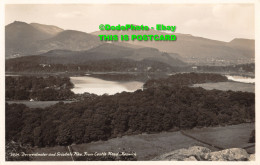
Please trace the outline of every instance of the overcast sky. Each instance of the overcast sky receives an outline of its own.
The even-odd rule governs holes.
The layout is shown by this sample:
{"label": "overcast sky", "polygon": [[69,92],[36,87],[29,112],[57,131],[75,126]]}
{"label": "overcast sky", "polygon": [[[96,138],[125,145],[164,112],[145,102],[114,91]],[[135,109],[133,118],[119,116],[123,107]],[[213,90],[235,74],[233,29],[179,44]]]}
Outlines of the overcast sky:
{"label": "overcast sky", "polygon": [[155,27],[156,24],[173,25],[177,26],[176,33],[183,33],[228,42],[235,38],[243,38],[254,39],[254,6],[250,4],[198,4],[194,5],[182,4],[158,5],[159,4],[147,5],[105,5],[99,4],[87,5],[53,5],[55,4],[41,5],[37,4],[31,5],[19,5],[6,5],[5,12],[5,23],[6,25],[16,20],[31,23],[33,22],[57,26],[67,30],[67,29],[83,31],[88,33],[99,30],[98,28],[99,24],[108,24],[115,25],[122,24],[120,25],[129,24],[146,25]]}

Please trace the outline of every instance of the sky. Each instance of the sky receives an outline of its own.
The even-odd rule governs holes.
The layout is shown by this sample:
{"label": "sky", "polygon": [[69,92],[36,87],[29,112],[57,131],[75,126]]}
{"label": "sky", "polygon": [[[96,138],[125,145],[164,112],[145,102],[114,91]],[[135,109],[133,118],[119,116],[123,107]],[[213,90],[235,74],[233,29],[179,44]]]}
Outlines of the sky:
{"label": "sky", "polygon": [[155,4],[147,4],[143,5],[139,4],[117,4],[51,4],[10,4],[5,6],[5,25],[9,24],[15,21],[20,21],[30,23],[38,23],[57,26],[66,30],[76,30],[89,33],[100,30],[98,28],[100,24],[120,25],[131,24],[152,26],[154,27],[158,24],[168,25],[177,27],[175,32],[178,33],[190,34],[196,36],[217,40],[228,42],[236,38],[255,39],[254,30],[254,5],[250,4],[169,4],[165,5]]}

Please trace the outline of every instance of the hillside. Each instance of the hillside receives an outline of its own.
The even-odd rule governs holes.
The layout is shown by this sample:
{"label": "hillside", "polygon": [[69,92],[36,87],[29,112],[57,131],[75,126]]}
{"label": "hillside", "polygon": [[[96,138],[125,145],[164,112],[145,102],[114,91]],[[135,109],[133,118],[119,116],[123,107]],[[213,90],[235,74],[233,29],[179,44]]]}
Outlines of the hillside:
{"label": "hillside", "polygon": [[244,54],[244,56],[250,58],[254,59],[255,56],[254,55],[255,41],[253,40],[245,39],[238,38],[234,39],[228,43],[226,44],[229,46],[240,51],[240,53]]}
{"label": "hillside", "polygon": [[[156,61],[168,64],[174,66],[180,66],[185,65],[185,63],[175,58],[172,58],[169,54],[165,53],[163,53],[154,48],[142,48],[136,49],[128,47],[125,47],[117,45],[105,43],[91,49],[84,51],[59,50],[52,50],[45,53],[39,55],[43,56],[51,60],[50,63],[62,64],[67,63],[67,64],[72,63],[76,64],[83,63],[91,61],[95,61],[111,59],[127,59],[135,61],[139,61],[146,60]],[[55,59],[59,59],[60,60],[55,60]]]}
{"label": "hillside", "polygon": [[[167,41],[163,42],[153,41],[129,41],[130,44],[142,46],[155,48],[161,51],[169,53],[175,53],[179,55],[181,59],[187,62],[197,63],[204,64],[227,64],[236,63],[234,64],[243,63],[247,63],[253,60],[254,56],[254,40],[243,39],[243,44],[242,42],[243,47],[237,46],[237,44],[223,42],[200,37],[196,37],[188,34],[184,34],[174,33],[177,37],[177,41],[171,42]],[[169,33],[160,32],[153,30],[147,31],[129,31],[125,32],[111,31],[100,31],[94,32],[91,34],[98,35],[141,35],[169,35]]]}
{"label": "hillside", "polygon": [[41,40],[47,39],[52,37],[53,35],[51,34],[36,28],[29,24],[22,22],[21,22],[16,21],[11,24],[7,25],[5,29],[5,33],[6,39],[5,37],[6,53],[6,57],[14,56],[16,55],[17,56],[28,53],[32,51],[31,44],[36,41]]}
{"label": "hillside", "polygon": [[63,31],[65,29],[60,28],[56,26],[51,25],[47,25],[36,23],[31,23],[30,25],[39,30],[40,31],[44,32],[53,36]]}
{"label": "hillside", "polygon": [[8,59],[6,62],[6,71],[12,71],[16,72],[27,71],[32,72],[37,71],[41,72],[52,71],[106,71],[133,71],[138,72],[142,71],[146,72],[159,71],[171,71],[174,69],[171,67],[185,66],[186,64],[180,60],[171,56],[167,53],[163,53],[153,48],[141,48],[137,49],[111,44],[106,43],[98,46],[94,48],[84,51],[58,50],[52,50],[42,54],[35,56],[27,56],[18,58]]}
{"label": "hillside", "polygon": [[[158,51],[168,53],[169,56],[176,58],[188,63],[193,63],[203,65],[205,64],[210,65],[225,65],[249,63],[253,63],[255,54],[254,49],[254,40],[242,39],[235,39],[230,42],[223,42],[200,37],[196,37],[188,34],[173,33],[177,36],[177,41],[172,42],[168,41],[163,41],[159,42],[153,41],[145,41],[114,42],[114,45],[123,46],[124,48],[139,49],[136,54],[131,56],[131,59],[137,60],[141,60],[144,58],[139,56],[140,53],[147,58],[151,56],[150,58],[160,60],[153,55],[158,54],[152,48],[158,49]],[[50,25],[46,25],[35,23],[28,24],[23,22],[18,22],[16,21],[6,26],[6,58],[21,56],[36,55],[48,52],[48,51],[58,49],[65,49],[73,51],[86,51],[104,44],[104,42],[100,41],[98,36],[99,34],[106,35],[121,35],[125,34],[130,35],[145,35],[149,34],[154,35],[165,35],[170,33],[159,32],[154,30],[146,31],[102,31],[94,32],[90,34],[83,32],[71,30],[64,30],[58,27]],[[165,57],[162,62],[168,61]]]}
{"label": "hillside", "polygon": [[96,46],[100,45],[101,43],[98,39],[98,38],[90,34],[89,34],[82,32],[70,30],[66,30],[62,32],[51,38],[45,40],[41,40],[37,42],[34,44],[32,45],[37,48],[36,49],[37,51],[33,53],[36,54],[44,53],[51,50],[60,49],[66,49],[74,51],[87,50]]}
{"label": "hillside", "polygon": [[50,25],[46,25],[35,23],[28,24],[23,22],[18,22],[16,21],[6,26],[6,32],[5,30],[6,40],[6,58],[10,58],[45,53],[51,50],[58,49],[67,49],[76,51],[83,50],[87,50],[96,46],[100,45],[101,43],[97,37],[86,33],[77,31],[69,30],[64,30],[58,27]]}

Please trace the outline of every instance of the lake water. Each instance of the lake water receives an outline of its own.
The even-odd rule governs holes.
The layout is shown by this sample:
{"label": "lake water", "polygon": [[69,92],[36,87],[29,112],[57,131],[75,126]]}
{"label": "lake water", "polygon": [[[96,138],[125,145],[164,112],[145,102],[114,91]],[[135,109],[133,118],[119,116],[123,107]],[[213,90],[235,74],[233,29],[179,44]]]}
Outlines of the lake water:
{"label": "lake water", "polygon": [[[125,91],[126,92],[133,92],[139,89],[142,89],[142,87],[144,83],[143,82],[135,81],[129,81],[125,82],[119,81],[110,81],[92,77],[88,76],[82,76],[80,77],[70,77],[71,81],[74,85],[74,87],[72,91],[77,94],[81,94],[85,92],[101,95],[106,94],[111,95]],[[226,82],[210,83],[198,84],[194,84],[193,87],[202,87],[205,89],[209,90],[216,89],[225,91],[229,90],[236,91],[251,92],[255,92],[255,87],[254,83],[256,79],[247,77],[237,76],[226,75],[229,80],[236,81],[234,82]]]}
{"label": "lake water", "polygon": [[236,76],[226,75],[226,76],[229,80],[245,83],[255,83],[255,78],[246,77],[242,76]]}
{"label": "lake water", "polygon": [[191,86],[196,87],[201,87],[207,90],[217,89],[218,90],[228,91],[229,90],[234,91],[251,92],[255,93],[255,80],[254,78],[239,76],[235,76],[227,75],[225,76],[229,79],[227,80],[233,80],[231,81],[225,82],[209,83],[195,84]]}
{"label": "lake water", "polygon": [[133,92],[139,89],[142,89],[143,84],[142,82],[134,81],[123,82],[111,81],[103,80],[99,78],[95,78],[87,76],[82,76],[84,77],[70,77],[71,81],[74,85],[74,87],[72,90],[73,92],[77,94],[81,94],[85,92],[91,93],[95,94],[100,95],[106,94],[111,95],[118,93],[120,93],[124,91],[129,92]]}

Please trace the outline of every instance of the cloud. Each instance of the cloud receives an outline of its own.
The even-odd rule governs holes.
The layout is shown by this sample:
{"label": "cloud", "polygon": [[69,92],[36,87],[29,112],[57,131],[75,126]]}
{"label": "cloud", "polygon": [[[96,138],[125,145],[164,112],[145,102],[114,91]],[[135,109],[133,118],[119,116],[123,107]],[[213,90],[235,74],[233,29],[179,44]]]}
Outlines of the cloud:
{"label": "cloud", "polygon": [[58,13],[54,16],[57,18],[66,18],[64,19],[69,18],[80,17],[84,16],[84,14],[78,11],[73,11],[75,12],[71,12],[67,13],[69,12],[63,13]]}

